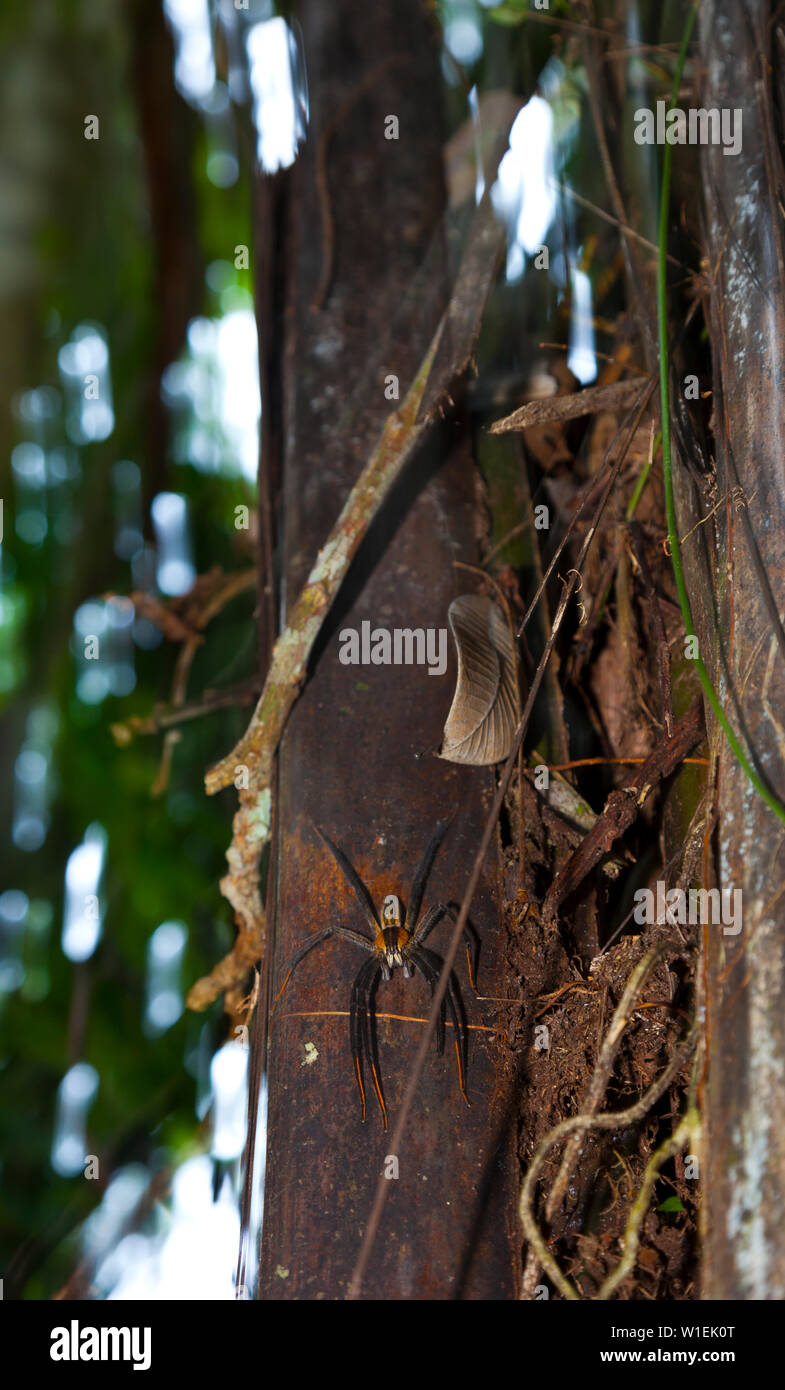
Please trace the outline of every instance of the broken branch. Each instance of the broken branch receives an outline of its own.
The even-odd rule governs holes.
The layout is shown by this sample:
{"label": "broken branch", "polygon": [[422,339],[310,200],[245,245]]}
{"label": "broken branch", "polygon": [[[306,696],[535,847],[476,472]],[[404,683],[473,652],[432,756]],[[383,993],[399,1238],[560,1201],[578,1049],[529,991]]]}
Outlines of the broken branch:
{"label": "broken branch", "polygon": [[489,429],[490,434],[501,434],[513,431],[519,431],[556,420],[565,421],[606,411],[613,411],[629,408],[640,395],[642,383],[645,379],[639,378],[605,386],[589,387],[574,393],[535,399],[525,403],[510,415],[494,422]]}

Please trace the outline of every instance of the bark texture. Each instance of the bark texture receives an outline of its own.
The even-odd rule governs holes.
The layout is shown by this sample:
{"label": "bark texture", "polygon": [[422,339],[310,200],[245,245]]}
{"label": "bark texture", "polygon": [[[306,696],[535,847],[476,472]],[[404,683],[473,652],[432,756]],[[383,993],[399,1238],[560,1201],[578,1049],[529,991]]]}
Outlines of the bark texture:
{"label": "bark texture", "polygon": [[[295,598],[391,407],[384,394],[385,376],[398,375],[402,398],[447,299],[446,254],[439,230],[444,209],[437,53],[425,8],[415,1],[369,6],[357,0],[299,5],[309,80],[312,126],[294,171],[288,213],[284,369],[284,606]],[[435,432],[376,521],[320,638],[309,681],[288,723],[279,758],[275,993],[286,961],[309,934],[332,921],[365,930],[353,898],[312,827],[318,825],[345,850],[378,904],[388,892],[407,900],[412,876],[437,821],[456,811],[426,889],[425,904],[459,899],[493,788],[489,772],[445,764],[434,757],[454,683],[454,659],[441,679],[420,666],[347,666],[338,662],[339,632],[368,620],[384,628],[443,628],[450,600],[467,585],[452,561],[474,559],[479,520],[472,460],[461,425],[454,420]],[[300,964],[273,1014],[269,1058],[269,1132],[260,1296],[283,1299],[340,1299],[345,1291],[388,1147],[369,1086],[367,1122],[362,1125],[349,1047],[348,1007],[352,980],[366,957],[348,942],[333,938]],[[444,1057],[428,1067],[378,1238],[364,1297],[389,1299],[502,1298],[513,1297],[518,1240],[507,1148],[507,1095],[494,1063],[490,1032],[471,1031],[468,1078],[470,1111],[459,1096],[450,1028]],[[382,1082],[392,1120],[422,1024],[379,1018],[378,1037]],[[482,940],[480,988],[493,995],[499,943],[495,867],[491,864],[471,916]],[[406,981],[398,974],[377,992],[376,1011],[424,1019],[430,995],[422,976]],[[333,231],[331,274],[321,309],[311,307],[324,279],[323,198],[328,197]],[[495,1015],[473,998],[463,969],[459,976],[469,1023],[493,1026]],[[319,139],[338,109],[329,144],[320,202]],[[384,140],[385,116],[399,116],[400,139]],[[446,946],[447,928],[428,941],[438,952]]]}
{"label": "bark texture", "polygon": [[[784,660],[778,618],[785,608],[785,325],[781,144],[776,134],[775,83],[770,66],[772,7],[766,0],[703,0],[699,13],[703,106],[743,112],[743,142],[740,156],[725,156],[719,144],[701,149],[710,288],[714,429],[717,453],[716,578],[719,686],[733,723],[746,735],[761,773],[781,798],[785,792],[785,740],[783,736]],[[715,1299],[785,1299],[785,863],[783,826],[754,792],[724,740],[720,758],[717,839],[719,886],[743,891],[743,930],[734,936],[719,926],[704,927],[708,1026],[708,1078],[704,1096],[705,1131],[703,1297]]]}

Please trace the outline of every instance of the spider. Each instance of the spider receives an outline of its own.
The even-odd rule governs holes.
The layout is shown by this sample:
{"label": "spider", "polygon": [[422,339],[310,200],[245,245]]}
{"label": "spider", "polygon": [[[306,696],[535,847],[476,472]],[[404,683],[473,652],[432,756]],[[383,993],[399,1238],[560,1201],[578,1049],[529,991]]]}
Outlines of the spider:
{"label": "spider", "polygon": [[[434,994],[443,963],[440,957],[422,944],[444,915],[457,919],[453,907],[441,902],[419,916],[425,885],[439,846],[449,825],[449,820],[438,823],[415,876],[409,897],[408,919],[415,924],[411,930],[405,924],[406,914],[398,896],[389,893],[383,900],[380,919],[369,893],[344,853],[319,827],[315,827],[353,891],[374,935],[370,936],[341,925],[328,926],[310,936],[290,961],[275,1001],[276,1005],[297,965],[313,948],[333,935],[344,937],[368,952],[371,958],[361,966],[353,984],[350,1003],[350,1043],[361,1101],[363,1122],[366,1116],[366,1100],[363,1073],[363,1061],[369,1065],[385,1131],[388,1126],[388,1116],[380,1082],[374,1025],[373,994],[380,978],[389,981],[394,970],[400,967],[405,978],[411,978],[418,967]],[[447,1012],[454,1027],[459,1089],[468,1106],[469,1102],[465,1087],[466,1029],[456,977],[451,972],[437,1022],[436,1038],[439,1055],[443,1053]],[[472,955],[476,955],[476,933],[467,925],[464,929],[471,980],[473,984]]]}

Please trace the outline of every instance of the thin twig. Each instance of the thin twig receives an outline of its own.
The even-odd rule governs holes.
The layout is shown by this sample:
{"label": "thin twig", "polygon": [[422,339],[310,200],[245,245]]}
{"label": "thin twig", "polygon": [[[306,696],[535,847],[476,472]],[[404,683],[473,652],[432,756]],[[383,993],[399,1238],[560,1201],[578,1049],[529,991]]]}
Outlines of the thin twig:
{"label": "thin twig", "polygon": [[[193,660],[204,639],[201,634],[208,624],[233,598],[256,584],[257,570],[253,568],[224,575],[217,566],[197,579],[192,589],[177,602],[177,611],[160,603],[154,596],[140,593],[130,595],[136,611],[149,617],[170,640],[181,642],[171,688],[171,704],[174,711],[184,708],[188,681]],[[181,721],[174,717],[157,725],[170,730],[165,735],[158,771],[151,790],[153,796],[160,796],[168,786],[174,748],[181,738],[174,726]],[[120,724],[113,726],[112,733],[119,744],[128,744],[136,732],[151,732],[150,723],[139,719],[130,719],[126,725]]]}
{"label": "thin twig", "polygon": [[[593,212],[603,220],[619,229],[645,246],[656,254],[658,250],[657,245],[636,231],[630,226],[621,222],[619,218],[607,212],[595,203],[583,197],[567,185],[555,179],[551,179],[550,183],[585,208]],[[673,264],[686,271],[687,267],[674,256],[669,255],[668,260]]]}
{"label": "thin twig", "polygon": [[[273,1015],[276,1023],[289,1018],[308,1018],[321,1017],[350,1018],[350,1010],[298,1010]],[[427,1018],[399,1014],[374,1010],[374,1018],[392,1021],[399,1021],[427,1025]],[[497,1032],[497,1028],[487,1025],[464,1023],[460,1025],[471,1031]],[[454,1023],[449,1020],[445,1020],[445,1026],[449,1028],[455,1027]],[[486,1000],[493,997],[476,995],[478,999]],[[517,1001],[511,999],[502,1001],[512,1003]]]}
{"label": "thin twig", "polygon": [[260,679],[252,678],[232,686],[218,689],[207,689],[192,702],[176,707],[165,705],[155,708],[150,716],[134,716],[123,722],[112,724],[110,730],[118,746],[126,746],[137,736],[154,734],[197,718],[201,718],[223,708],[241,706],[252,702],[259,696]]}

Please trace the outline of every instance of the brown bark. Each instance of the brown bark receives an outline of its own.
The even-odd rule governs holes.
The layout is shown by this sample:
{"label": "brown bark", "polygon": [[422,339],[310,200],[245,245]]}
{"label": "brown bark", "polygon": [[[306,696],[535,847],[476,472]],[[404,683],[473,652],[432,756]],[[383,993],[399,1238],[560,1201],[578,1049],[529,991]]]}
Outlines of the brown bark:
{"label": "brown bark", "polygon": [[[384,376],[397,374],[403,398],[446,300],[445,253],[438,240],[443,198],[437,57],[422,6],[415,1],[387,6],[305,0],[299,9],[309,67],[312,130],[293,173],[289,207],[284,374],[284,575],[287,603],[292,603],[392,407],[384,394]],[[318,643],[308,683],[290,718],[279,754],[275,991],[285,962],[310,933],[334,921],[363,930],[355,903],[311,826],[317,824],[344,849],[377,901],[391,891],[406,901],[413,872],[437,821],[456,810],[426,891],[425,904],[459,899],[492,789],[491,774],[435,760],[455,669],[439,680],[422,667],[343,666],[338,660],[339,632],[367,620],[385,627],[445,628],[448,603],[466,582],[456,578],[453,559],[474,559],[478,520],[472,460],[462,430],[453,420],[421,451],[372,528]],[[364,1126],[354,1081],[346,1016],[318,1016],[318,1011],[348,1011],[352,979],[365,958],[349,943],[333,938],[299,965],[272,1018],[269,1057],[269,1136],[260,1293],[266,1299],[340,1298],[344,1295],[387,1149],[371,1092]],[[513,1296],[518,1240],[507,1167],[505,1086],[496,1073],[488,1032],[471,1031],[468,1077],[471,1110],[460,1100],[449,1028],[444,1061],[434,1055],[423,1081],[363,1294],[367,1299],[504,1298]],[[399,1103],[422,1024],[378,1018],[382,1082],[391,1118]],[[346,113],[330,138],[327,178],[334,241],[330,281],[320,310],[311,305],[323,276],[317,170],[318,138],[342,102]],[[495,867],[490,863],[471,917],[482,938],[481,986],[494,994],[498,943]],[[397,974],[375,1000],[378,1013],[425,1018],[430,994],[421,975],[406,982]],[[469,1023],[488,1026],[495,1018],[471,995],[464,971],[460,981]],[[370,85],[366,75],[384,56],[398,54],[408,61],[390,63]],[[384,140],[384,118],[399,116],[400,140]],[[430,273],[409,291],[428,253]],[[447,929],[430,939],[435,950],[445,949]],[[366,82],[355,102],[346,99]]]}

